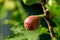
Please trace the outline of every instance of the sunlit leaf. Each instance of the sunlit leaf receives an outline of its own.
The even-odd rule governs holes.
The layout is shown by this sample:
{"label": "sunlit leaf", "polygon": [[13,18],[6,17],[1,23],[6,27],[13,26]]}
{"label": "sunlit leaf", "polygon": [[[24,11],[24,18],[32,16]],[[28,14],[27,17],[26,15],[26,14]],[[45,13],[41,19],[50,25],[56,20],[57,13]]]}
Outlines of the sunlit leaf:
{"label": "sunlit leaf", "polygon": [[16,2],[14,1],[5,1],[4,4],[5,9],[8,10],[15,10],[16,6]]}
{"label": "sunlit leaf", "polygon": [[7,12],[5,8],[3,7],[5,6],[3,6],[0,12],[0,19],[5,19],[7,16]]}
{"label": "sunlit leaf", "polygon": [[46,8],[50,9],[48,10],[54,13],[55,15],[60,16],[60,5],[56,4],[59,3],[57,1],[59,0],[49,0],[48,4],[46,4]]}
{"label": "sunlit leaf", "polygon": [[[47,33],[45,32],[49,31],[45,28],[40,28],[40,27],[37,29],[33,31],[31,31],[27,30],[20,25],[21,26],[15,26],[10,29],[12,30],[14,34],[19,34],[19,36],[15,36],[14,38],[9,38],[9,40],[16,40],[14,39],[19,40],[25,39],[32,40],[37,40],[39,35],[43,33]],[[43,32],[42,33],[42,31],[43,31]],[[31,37],[31,35],[32,35],[32,36]]]}
{"label": "sunlit leaf", "polygon": [[60,25],[60,16],[56,16],[53,20],[56,24],[57,26]]}
{"label": "sunlit leaf", "polygon": [[0,0],[0,3],[3,3],[4,1],[5,0]]}
{"label": "sunlit leaf", "polygon": [[40,3],[42,1],[40,0],[23,0],[23,2],[27,5],[31,5],[35,3]]}
{"label": "sunlit leaf", "polygon": [[54,37],[52,37],[52,40],[58,40]]}

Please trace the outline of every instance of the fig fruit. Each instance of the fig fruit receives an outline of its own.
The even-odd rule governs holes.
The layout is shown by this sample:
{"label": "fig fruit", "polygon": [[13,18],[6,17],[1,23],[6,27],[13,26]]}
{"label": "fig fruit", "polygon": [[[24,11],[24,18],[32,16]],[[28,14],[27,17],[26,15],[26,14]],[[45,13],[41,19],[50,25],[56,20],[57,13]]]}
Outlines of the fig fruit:
{"label": "fig fruit", "polygon": [[36,15],[32,16],[34,15],[27,17],[24,22],[24,27],[28,30],[33,30],[37,29],[40,24],[40,17]]}

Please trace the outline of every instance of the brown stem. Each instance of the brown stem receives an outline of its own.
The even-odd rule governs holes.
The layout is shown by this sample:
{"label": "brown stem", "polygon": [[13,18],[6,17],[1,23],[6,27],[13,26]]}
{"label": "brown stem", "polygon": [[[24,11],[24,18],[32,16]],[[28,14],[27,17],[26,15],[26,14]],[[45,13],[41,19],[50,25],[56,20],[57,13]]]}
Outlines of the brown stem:
{"label": "brown stem", "polygon": [[44,18],[46,21],[47,22],[50,33],[50,36],[52,37],[56,36],[54,35],[53,26],[51,24],[51,23],[50,19]]}
{"label": "brown stem", "polygon": [[51,24],[51,21],[47,15],[47,13],[45,6],[44,7],[45,3],[44,0],[42,0],[41,4],[43,9],[44,15],[46,15],[44,18],[46,21],[50,32],[50,36],[52,37],[56,36],[54,34],[53,28]]}

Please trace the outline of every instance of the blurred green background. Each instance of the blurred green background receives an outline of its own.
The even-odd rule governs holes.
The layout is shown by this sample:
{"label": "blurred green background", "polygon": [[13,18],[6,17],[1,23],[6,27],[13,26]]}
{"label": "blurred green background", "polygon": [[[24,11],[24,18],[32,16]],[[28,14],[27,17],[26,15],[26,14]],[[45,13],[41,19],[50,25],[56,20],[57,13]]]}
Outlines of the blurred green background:
{"label": "blurred green background", "polygon": [[32,15],[36,15],[43,14],[42,8],[40,3],[36,3],[31,5],[25,5],[22,0],[0,0],[0,40],[60,40],[60,28],[59,30],[60,27],[56,27],[56,22],[55,24],[53,20],[52,22],[54,29],[54,30],[56,37],[52,38],[50,36],[47,25],[44,19],[42,17],[41,20],[41,24],[38,29],[37,29],[33,31],[26,30],[24,27],[24,19],[28,16]]}

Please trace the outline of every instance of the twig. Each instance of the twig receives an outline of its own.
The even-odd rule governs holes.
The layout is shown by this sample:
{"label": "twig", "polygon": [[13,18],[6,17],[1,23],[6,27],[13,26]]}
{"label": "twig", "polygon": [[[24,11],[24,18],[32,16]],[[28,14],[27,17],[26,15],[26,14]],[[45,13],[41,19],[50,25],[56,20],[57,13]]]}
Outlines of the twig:
{"label": "twig", "polygon": [[53,29],[53,25],[52,27],[50,19],[44,18],[46,21],[47,22],[50,33],[50,36],[53,37],[55,36]]}
{"label": "twig", "polygon": [[55,36],[53,31],[53,27],[52,27],[50,18],[47,16],[47,12],[45,6],[44,7],[45,3],[44,0],[42,0],[41,4],[43,9],[44,15],[46,15],[44,18],[46,21],[47,22],[50,33],[50,36],[53,37]]}

